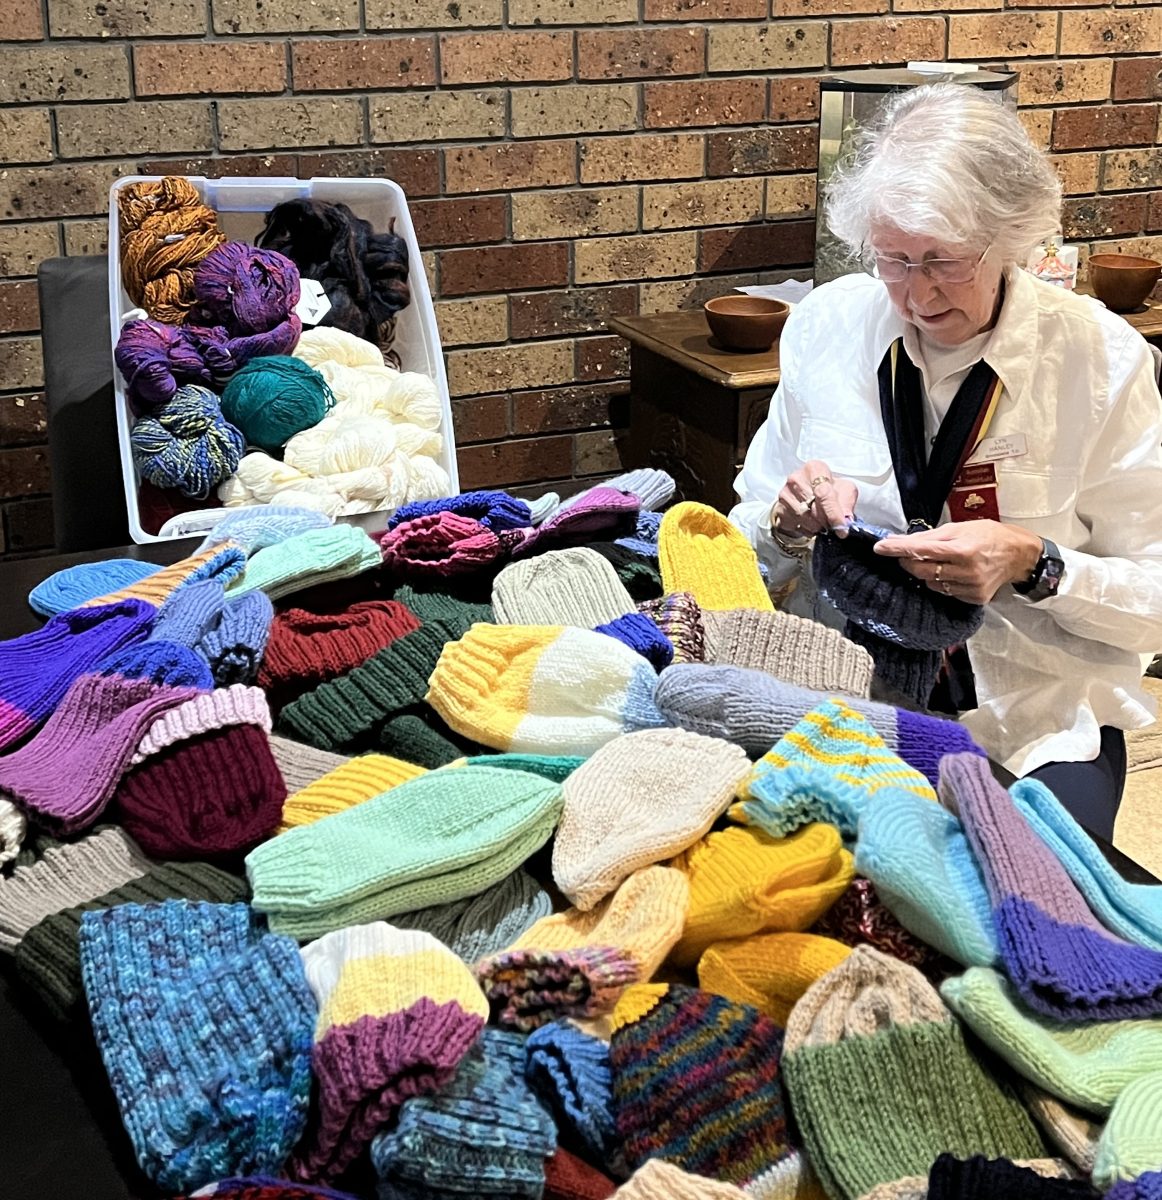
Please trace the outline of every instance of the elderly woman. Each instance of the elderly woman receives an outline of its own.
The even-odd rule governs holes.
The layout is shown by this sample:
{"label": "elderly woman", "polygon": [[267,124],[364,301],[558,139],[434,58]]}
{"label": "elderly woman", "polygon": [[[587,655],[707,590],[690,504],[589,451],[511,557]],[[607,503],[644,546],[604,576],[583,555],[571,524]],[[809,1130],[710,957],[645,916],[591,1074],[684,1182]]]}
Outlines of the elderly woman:
{"label": "elderly woman", "polygon": [[1147,343],[1126,322],[1096,302],[1037,280],[1020,269],[1032,247],[1059,227],[1060,187],[1047,159],[1031,144],[1017,116],[973,87],[944,84],[913,89],[888,103],[883,121],[834,179],[826,215],[831,229],[873,268],[815,288],[794,310],[781,340],[782,380],[735,485],[741,500],[731,514],[780,583],[802,570],[814,535],[843,537],[853,516],[896,532],[874,546],[930,588],[985,608],[983,624],[967,644],[976,703],[960,718],[991,756],[1017,775],[1041,777],[1088,828],[1109,838],[1125,779],[1125,731],[1153,721],[1153,704],[1140,688],[1143,657],[1162,648],[1162,407]]}

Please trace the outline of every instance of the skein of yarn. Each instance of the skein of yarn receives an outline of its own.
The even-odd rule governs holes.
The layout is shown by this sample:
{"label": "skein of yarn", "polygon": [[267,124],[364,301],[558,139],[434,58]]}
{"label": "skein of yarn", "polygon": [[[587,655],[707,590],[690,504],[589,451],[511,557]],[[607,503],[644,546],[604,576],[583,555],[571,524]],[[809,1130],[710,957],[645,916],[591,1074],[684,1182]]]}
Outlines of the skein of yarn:
{"label": "skein of yarn", "polygon": [[154,317],[175,325],[185,321],[195,301],[193,282],[195,266],[227,238],[219,228],[215,212],[204,204],[195,186],[183,177],[174,176],[131,184],[117,192],[122,283],[131,300]]}
{"label": "skein of yarn", "polygon": [[280,203],[267,215],[258,245],[281,252],[295,262],[301,274],[322,284],[331,306],[321,324],[350,332],[388,351],[394,339],[394,315],[410,304],[408,245],[394,233],[394,220],[386,233],[377,233],[367,221],[355,215],[348,206],[301,198]]}
{"label": "skein of yarn", "polygon": [[194,289],[197,300],[193,315],[198,324],[223,326],[230,336],[241,336],[264,333],[288,321],[297,324],[296,334],[301,331],[301,323],[293,311],[300,300],[300,276],[295,263],[276,251],[262,250],[243,242],[228,242],[212,250],[198,265],[194,273]]}
{"label": "skein of yarn", "polygon": [[297,358],[280,355],[254,359],[236,373],[227,385],[222,396],[222,413],[243,432],[248,443],[269,451],[279,450],[296,434],[319,423],[335,403],[334,394],[321,374]]}
{"label": "skein of yarn", "polygon": [[160,488],[173,488],[190,497],[206,498],[217,485],[234,473],[246,448],[242,434],[224,419],[217,397],[205,387],[186,385],[177,389],[172,399],[154,415],[137,421],[129,433],[133,454],[142,477]]}

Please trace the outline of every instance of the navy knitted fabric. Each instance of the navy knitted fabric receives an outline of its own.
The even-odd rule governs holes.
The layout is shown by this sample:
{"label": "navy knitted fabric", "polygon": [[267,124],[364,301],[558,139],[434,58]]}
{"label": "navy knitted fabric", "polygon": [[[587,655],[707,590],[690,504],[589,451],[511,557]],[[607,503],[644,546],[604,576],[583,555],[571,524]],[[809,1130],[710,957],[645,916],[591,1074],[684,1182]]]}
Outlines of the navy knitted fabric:
{"label": "navy knitted fabric", "polygon": [[487,1026],[478,1044],[461,1063],[454,1080],[439,1093],[410,1099],[402,1107],[395,1127],[378,1135],[372,1145],[372,1160],[378,1175],[380,1200],[480,1196],[539,1198],[544,1190],[545,1161],[556,1149],[556,1129],[524,1080],[525,1039],[520,1035]]}
{"label": "navy knitted fabric", "polygon": [[1085,1181],[1069,1179],[1048,1179],[1027,1168],[1021,1167],[1006,1159],[991,1160],[979,1155],[962,1161],[947,1152],[937,1158],[929,1174],[928,1200],[1097,1200],[1098,1193]]}
{"label": "navy knitted fabric", "polygon": [[172,900],[150,905],[127,904],[83,914],[79,942],[82,973],[93,1029],[125,1125],[141,1168],[157,1185],[168,1190],[193,1189],[230,1175],[277,1171],[301,1134],[309,1103],[315,1005],[296,944],[291,939],[262,932],[247,904],[214,904]]}
{"label": "navy knitted fabric", "polygon": [[672,643],[653,621],[639,612],[632,612],[618,617],[612,621],[595,627],[595,632],[601,633],[621,641],[647,660],[658,672],[673,661],[674,649]]}

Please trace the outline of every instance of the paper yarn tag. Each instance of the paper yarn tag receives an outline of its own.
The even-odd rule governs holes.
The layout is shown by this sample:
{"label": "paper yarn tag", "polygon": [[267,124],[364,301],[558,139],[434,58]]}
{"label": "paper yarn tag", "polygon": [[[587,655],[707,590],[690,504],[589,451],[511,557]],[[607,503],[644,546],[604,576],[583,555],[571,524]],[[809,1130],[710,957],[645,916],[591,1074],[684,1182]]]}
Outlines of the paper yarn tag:
{"label": "paper yarn tag", "polygon": [[318,281],[303,277],[300,282],[300,300],[294,311],[305,326],[317,326],[331,309],[331,304],[322,286]]}

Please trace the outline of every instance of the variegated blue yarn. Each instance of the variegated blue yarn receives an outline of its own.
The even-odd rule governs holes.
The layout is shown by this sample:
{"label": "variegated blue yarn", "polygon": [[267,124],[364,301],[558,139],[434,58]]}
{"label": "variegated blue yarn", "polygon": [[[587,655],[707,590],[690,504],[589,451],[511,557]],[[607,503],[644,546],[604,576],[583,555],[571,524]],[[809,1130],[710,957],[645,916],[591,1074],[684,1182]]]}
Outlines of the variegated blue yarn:
{"label": "variegated blue yarn", "polygon": [[533,1089],[554,1114],[560,1130],[571,1129],[599,1161],[608,1161],[616,1146],[617,1137],[612,1098],[612,1079],[608,1044],[583,1032],[568,1022],[558,1021],[542,1026],[529,1036],[525,1049],[526,1056],[525,1075]]}
{"label": "variegated blue yarn", "polygon": [[194,649],[200,640],[219,618],[225,601],[224,583],[217,577],[194,582],[178,589],[167,598],[158,611],[158,616],[149,639],[175,642]]}
{"label": "variegated blue yarn", "polygon": [[260,930],[246,904],[221,905],[172,900],[152,905],[127,904],[83,914],[79,939],[81,970],[96,1040],[139,1164],[150,1179],[167,1191],[193,1189],[234,1174],[276,1172],[301,1134],[309,1105],[315,1004],[295,942]]}
{"label": "variegated blue yarn", "polygon": [[172,488],[191,498],[206,499],[215,487],[234,473],[245,451],[245,439],[239,430],[227,422],[214,393],[199,385],[184,385],[153,415],[138,420],[131,429],[130,438],[135,462],[142,477],[160,488]]}
{"label": "variegated blue yarn", "polygon": [[528,528],[532,522],[532,514],[529,504],[502,491],[476,491],[451,497],[416,501],[402,506],[389,518],[387,528],[393,529],[402,522],[442,512],[450,512],[473,518],[494,532],[510,529]]}

